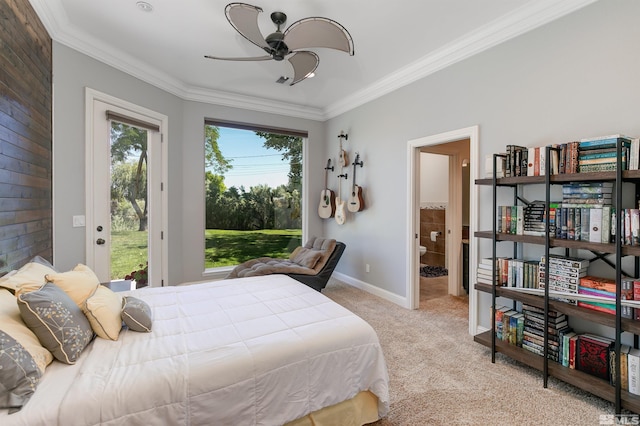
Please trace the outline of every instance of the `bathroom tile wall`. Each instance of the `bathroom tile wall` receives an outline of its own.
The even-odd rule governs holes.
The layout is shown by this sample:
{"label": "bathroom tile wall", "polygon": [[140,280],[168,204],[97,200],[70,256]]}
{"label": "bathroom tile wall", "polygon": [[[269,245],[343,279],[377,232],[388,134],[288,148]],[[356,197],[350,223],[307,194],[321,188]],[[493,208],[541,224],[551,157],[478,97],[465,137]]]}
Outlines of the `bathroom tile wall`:
{"label": "bathroom tile wall", "polygon": [[[425,246],[427,250],[425,254],[420,259],[420,263],[432,266],[446,266],[445,261],[445,241],[446,223],[445,225],[446,210],[441,208],[420,208],[420,245]],[[437,238],[435,242],[431,241],[430,235],[433,230],[442,233]]]}

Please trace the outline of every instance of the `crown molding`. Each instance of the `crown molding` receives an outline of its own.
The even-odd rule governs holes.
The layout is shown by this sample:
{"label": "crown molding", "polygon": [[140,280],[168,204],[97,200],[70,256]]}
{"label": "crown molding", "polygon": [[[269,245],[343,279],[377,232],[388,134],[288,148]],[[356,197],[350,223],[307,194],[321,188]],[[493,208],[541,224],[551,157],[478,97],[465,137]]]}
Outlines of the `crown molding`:
{"label": "crown molding", "polygon": [[438,71],[593,3],[599,0],[536,0],[470,33],[379,80],[368,87],[322,109],[262,98],[196,87],[187,86],[183,82],[157,70],[129,55],[113,49],[102,41],[82,33],[70,24],[60,0],[29,0],[52,39],[82,53],[183,99],[223,106],[277,114],[319,121],[325,121],[387,94]]}
{"label": "crown molding", "polygon": [[541,0],[532,2],[448,44],[417,61],[379,80],[366,88],[346,97],[342,100],[328,106],[325,110],[326,119],[332,118],[387,94],[438,71],[490,48],[541,26],[595,2],[599,0]]}
{"label": "crown molding", "polygon": [[100,40],[80,32],[70,24],[62,6],[59,0],[29,0],[48,32],[55,41],[73,49],[178,97],[184,100],[200,102],[223,106],[250,110],[318,121],[327,120],[322,109],[268,99],[185,85],[183,82],[153,68],[134,57],[117,50]]}

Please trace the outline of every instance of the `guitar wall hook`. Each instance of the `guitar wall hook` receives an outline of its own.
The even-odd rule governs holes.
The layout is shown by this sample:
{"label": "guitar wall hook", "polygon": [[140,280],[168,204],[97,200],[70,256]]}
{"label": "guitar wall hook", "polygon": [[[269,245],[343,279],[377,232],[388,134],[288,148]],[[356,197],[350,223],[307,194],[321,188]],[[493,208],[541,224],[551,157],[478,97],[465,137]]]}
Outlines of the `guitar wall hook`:
{"label": "guitar wall hook", "polygon": [[339,156],[339,160],[338,160],[340,167],[344,167],[348,165],[348,157],[347,153],[343,148],[342,144],[344,140],[348,140],[348,135],[341,131],[341,132],[338,136],[340,143]]}
{"label": "guitar wall hook", "polygon": [[359,154],[360,153],[356,152],[356,158],[354,162],[354,163],[351,164],[355,166],[358,165],[361,167],[363,167],[363,163],[364,164],[362,160],[358,161],[359,159]]}
{"label": "guitar wall hook", "polygon": [[336,176],[339,178],[344,178],[345,180],[348,179],[348,174],[344,173],[346,174],[342,174]]}

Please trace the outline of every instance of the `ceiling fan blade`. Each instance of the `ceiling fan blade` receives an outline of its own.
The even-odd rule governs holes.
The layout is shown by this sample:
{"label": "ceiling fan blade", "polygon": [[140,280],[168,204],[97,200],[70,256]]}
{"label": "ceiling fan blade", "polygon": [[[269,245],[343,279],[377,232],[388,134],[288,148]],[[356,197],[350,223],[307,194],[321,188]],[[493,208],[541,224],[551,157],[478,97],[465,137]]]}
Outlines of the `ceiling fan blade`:
{"label": "ceiling fan blade", "polygon": [[270,56],[250,57],[220,57],[208,55],[203,56],[209,59],[221,60],[234,61],[261,61],[274,59]]}
{"label": "ceiling fan blade", "polygon": [[313,52],[307,51],[298,51],[286,59],[290,62],[294,69],[294,77],[291,86],[307,78],[312,73],[315,71],[319,63],[319,56]]}
{"label": "ceiling fan blade", "polygon": [[337,22],[327,18],[317,17],[311,17],[296,21],[287,28],[284,33],[284,40],[290,51],[301,49],[320,47],[336,49],[354,56],[354,48],[353,41],[348,31],[342,25]]}
{"label": "ceiling fan blade", "polygon": [[251,42],[259,47],[269,49],[270,48],[260,30],[257,22],[258,14],[263,11],[261,8],[243,3],[231,3],[226,6],[225,11],[226,16],[230,24],[244,37]]}

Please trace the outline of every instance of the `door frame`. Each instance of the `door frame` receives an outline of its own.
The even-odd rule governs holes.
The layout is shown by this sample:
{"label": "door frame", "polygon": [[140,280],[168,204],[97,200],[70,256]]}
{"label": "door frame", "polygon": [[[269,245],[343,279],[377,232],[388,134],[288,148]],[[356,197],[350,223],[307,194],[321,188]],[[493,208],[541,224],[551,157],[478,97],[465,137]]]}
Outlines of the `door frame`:
{"label": "door frame", "polygon": [[[469,140],[470,189],[469,194],[469,272],[470,280],[475,274],[476,267],[474,256],[477,251],[477,241],[472,236],[478,224],[477,209],[477,188],[473,183],[478,174],[479,125],[473,126],[420,138],[408,141],[407,170],[407,198],[409,202],[406,239],[407,263],[408,270],[406,283],[407,307],[416,310],[419,306],[419,237],[420,225],[419,221],[420,191],[419,173],[420,169],[420,153],[422,148],[467,139]],[[461,174],[460,167],[462,159],[454,154],[449,157],[450,198],[447,213],[447,241],[447,264],[455,260],[459,266],[462,261],[461,255],[462,247],[457,244],[450,244],[450,240],[459,241],[462,235],[461,220],[457,221],[459,226],[455,227],[451,221],[452,215],[448,213],[455,210],[459,211],[461,198]],[[469,291],[469,332],[475,330],[478,322],[477,315],[477,294],[470,282]],[[457,296],[462,288],[462,276],[458,267],[453,271],[449,271],[449,293]],[[451,196],[456,193],[460,194]]]}
{"label": "door frame", "polygon": [[[168,134],[168,116],[90,88],[86,86],[85,91],[85,244],[86,262],[89,267],[94,267],[95,228],[94,217],[94,193],[95,175],[92,168],[94,152],[94,131],[95,127],[94,118],[94,106],[96,101],[108,104],[121,112],[127,113],[134,117],[144,118],[159,123],[161,142],[160,146],[161,166],[161,173],[154,173],[161,181],[149,183],[160,185],[159,200],[150,200],[150,205],[155,211],[149,210],[149,215],[160,216],[160,220],[149,221],[149,257],[150,261],[149,276],[149,284],[158,283],[162,286],[166,285],[165,280],[168,274],[168,192],[165,184],[168,174],[168,140],[163,136]],[[160,248],[160,250],[151,250],[151,246]],[[154,191],[149,190],[149,198],[151,195]],[[157,210],[152,206],[158,206]],[[156,277],[159,272],[160,278]]]}

